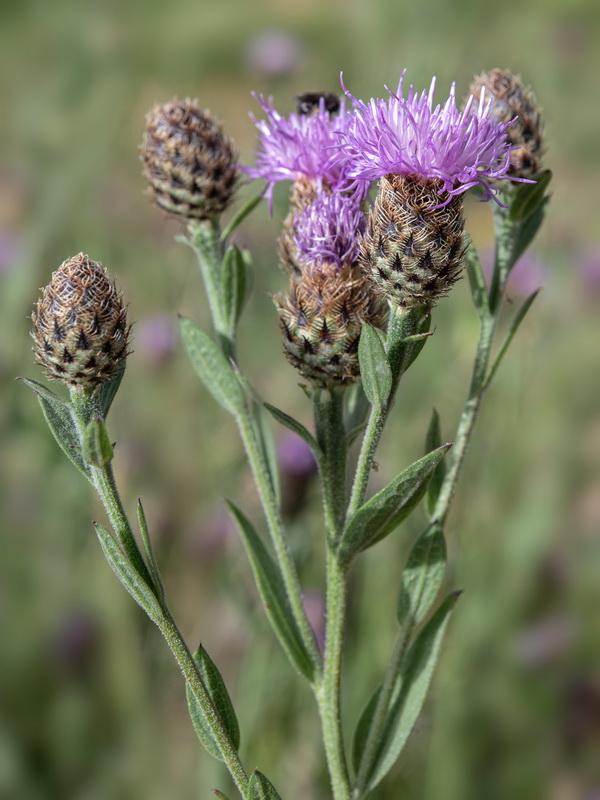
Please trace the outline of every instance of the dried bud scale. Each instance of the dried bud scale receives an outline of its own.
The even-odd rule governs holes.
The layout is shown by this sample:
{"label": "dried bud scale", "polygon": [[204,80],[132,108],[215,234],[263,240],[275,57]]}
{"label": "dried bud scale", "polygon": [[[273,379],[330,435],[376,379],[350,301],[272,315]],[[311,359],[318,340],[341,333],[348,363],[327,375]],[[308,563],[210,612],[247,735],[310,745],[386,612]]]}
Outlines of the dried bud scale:
{"label": "dried bud scale", "polygon": [[140,150],[145,176],[149,182],[150,192],[157,205],[169,212],[187,219],[211,219],[221,214],[230,203],[236,186],[237,178],[237,156],[232,142],[208,111],[201,110],[196,102],[188,99],[155,106],[148,115],[144,137]]}
{"label": "dried bud scale", "polygon": [[37,363],[44,367],[48,378],[62,381],[72,386],[93,387],[102,382],[113,378],[125,366],[130,328],[127,322],[127,311],[121,294],[117,289],[113,280],[101,264],[81,253],[63,262],[43,291],[32,316],[34,347]]}
{"label": "dried bud scale", "polygon": [[389,174],[380,179],[378,194],[361,243],[361,264],[378,291],[394,304],[402,308],[420,307],[431,308],[446,294],[459,277],[462,267],[465,250],[464,236],[463,200],[461,195],[454,195],[446,205],[440,205],[440,182],[421,179],[417,176],[404,176]]}
{"label": "dried bud scale", "polygon": [[507,173],[508,177],[531,178],[538,174],[542,168],[541,158],[543,147],[543,127],[541,113],[533,92],[523,84],[522,80],[507,70],[496,68],[477,77],[471,85],[470,92],[478,100],[483,92],[486,100],[492,99],[490,114],[501,123],[505,124],[513,120],[506,133],[507,138],[513,148],[510,155],[510,166]]}

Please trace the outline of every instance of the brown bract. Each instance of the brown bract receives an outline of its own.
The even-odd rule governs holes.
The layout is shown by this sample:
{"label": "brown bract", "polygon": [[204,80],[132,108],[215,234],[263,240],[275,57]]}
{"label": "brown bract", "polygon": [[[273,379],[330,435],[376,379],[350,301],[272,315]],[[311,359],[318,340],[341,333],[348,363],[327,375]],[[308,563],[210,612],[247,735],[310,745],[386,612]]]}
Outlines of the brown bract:
{"label": "brown bract", "polygon": [[477,77],[471,85],[470,92],[478,100],[484,88],[486,99],[493,98],[491,113],[501,122],[506,123],[515,118],[512,124],[507,131],[507,138],[514,147],[510,155],[511,164],[507,176],[523,178],[532,178],[542,170],[543,138],[543,126],[541,112],[533,92],[524,85],[520,77],[513,75],[510,71],[496,68]]}
{"label": "brown bract", "polygon": [[462,195],[453,196],[446,206],[435,208],[447,199],[447,195],[438,193],[442,182],[410,175],[405,177],[389,174],[380,180],[377,198],[368,219],[367,230],[361,242],[361,263],[375,290],[393,303],[403,308],[420,307],[431,308],[445,295],[460,276],[466,248],[463,235],[464,225]]}
{"label": "brown bract", "polygon": [[197,103],[188,99],[155,106],[148,115],[144,137],[140,150],[145,176],[149,182],[150,192],[157,205],[169,212],[187,219],[209,219],[220,215],[231,201],[237,182],[237,155],[232,141],[224,132],[221,126],[208,111],[200,109]]}
{"label": "brown bract", "polygon": [[131,326],[127,322],[127,311],[121,295],[111,277],[99,263],[80,253],[64,262],[52,276],[52,280],[43,290],[32,317],[34,346],[37,363],[44,367],[48,378],[61,381],[74,386],[94,386],[113,377],[124,368]]}

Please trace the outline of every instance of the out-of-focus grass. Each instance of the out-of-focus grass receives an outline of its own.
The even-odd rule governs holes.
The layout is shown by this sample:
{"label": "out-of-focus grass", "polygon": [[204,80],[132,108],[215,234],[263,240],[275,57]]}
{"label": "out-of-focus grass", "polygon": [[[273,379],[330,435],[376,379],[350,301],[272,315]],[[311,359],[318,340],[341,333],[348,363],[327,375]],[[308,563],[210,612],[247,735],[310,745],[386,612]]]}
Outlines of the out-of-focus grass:
{"label": "out-of-focus grass", "polygon": [[[592,0],[489,4],[474,2],[259,2],[30,2],[4,4],[0,29],[0,95],[3,99],[0,168],[0,375],[2,391],[0,615],[1,647],[0,795],[17,798],[193,798],[228,782],[219,765],[204,755],[187,720],[181,679],[157,634],[117,584],[102,558],[89,521],[103,513],[49,436],[34,398],[14,375],[41,376],[30,360],[27,317],[38,290],[63,259],[83,249],[114,272],[128,296],[132,320],[161,316],[173,323],[178,311],[208,322],[192,254],[172,240],[179,227],[148,205],[136,152],[147,108],[174,95],[196,97],[224,121],[247,163],[253,151],[252,90],[274,93],[284,112],[301,90],[336,90],[339,70],[354,94],[366,97],[394,84],[403,66],[419,88],[437,73],[440,98],[454,78],[463,93],[474,72],[507,65],[534,86],[547,117],[547,163],[555,172],[551,210],[536,249],[547,270],[544,289],[488,395],[449,525],[451,568],[448,585],[465,590],[451,626],[429,704],[395,773],[374,795],[382,799],[583,798],[600,787],[597,753],[600,742],[600,543],[600,374],[597,355],[599,286],[596,198],[600,167],[597,141],[600,10]],[[140,494],[145,502],[173,609],[191,646],[201,639],[225,674],[241,719],[243,760],[266,771],[287,798],[328,797],[311,697],[292,675],[262,616],[240,545],[224,520],[219,497],[232,496],[259,519],[234,428],[192,376],[178,345],[160,358],[140,332],[110,422],[117,445],[116,470],[129,509]],[[406,378],[389,434],[382,444],[375,486],[419,454],[432,405],[441,412],[444,436],[451,439],[463,397],[476,335],[476,319],[463,281],[435,313],[436,333]],[[382,672],[392,642],[395,593],[403,556],[423,519],[416,519],[372,551],[353,579],[346,688],[348,734]],[[237,237],[255,252],[255,293],[243,325],[241,361],[266,398],[309,422],[310,413],[294,372],[284,361],[268,294],[284,285],[275,265],[274,242],[284,211],[286,191],[279,191],[273,220],[259,209]],[[249,46],[264,31],[281,31],[296,40],[297,62],[286,74],[267,75],[249,62]],[[318,590],[323,575],[306,557],[321,545],[318,512],[312,507],[292,533],[307,585]],[[491,244],[490,208],[474,204],[469,209],[470,229],[482,251]]]}

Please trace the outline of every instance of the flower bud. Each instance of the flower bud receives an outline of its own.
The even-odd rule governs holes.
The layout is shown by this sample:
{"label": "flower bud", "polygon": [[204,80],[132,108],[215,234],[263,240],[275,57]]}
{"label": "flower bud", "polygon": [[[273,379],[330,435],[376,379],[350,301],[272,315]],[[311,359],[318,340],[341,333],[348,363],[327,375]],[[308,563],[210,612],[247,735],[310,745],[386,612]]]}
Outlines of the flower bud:
{"label": "flower bud", "polygon": [[73,386],[92,387],[115,376],[125,366],[130,328],[123,299],[112,278],[99,263],[81,253],[64,262],[52,276],[52,280],[43,290],[36,309],[32,315],[34,348],[37,363],[44,367],[48,378],[62,381]]}
{"label": "flower bud", "polygon": [[453,195],[446,204],[440,205],[441,182],[412,175],[406,176],[389,174],[380,179],[378,194],[361,243],[361,264],[380,293],[394,304],[403,308],[417,307],[432,308],[449,290],[459,277],[465,253],[463,207],[462,195]]}
{"label": "flower bud", "polygon": [[385,308],[371,291],[359,267],[347,264],[339,268],[332,263],[313,270],[303,269],[302,280],[292,280],[288,294],[274,298],[278,309],[286,356],[299,372],[314,385],[323,388],[335,385],[346,385],[359,379],[358,344],[363,320],[381,328],[385,318]]}
{"label": "flower bud", "polygon": [[510,166],[506,176],[521,178],[532,178],[542,170],[541,158],[543,146],[543,128],[540,110],[534,95],[531,90],[522,83],[521,79],[507,70],[494,69],[477,77],[471,85],[470,92],[475,98],[479,98],[485,88],[485,99],[492,98],[491,113],[499,122],[506,123],[514,119],[506,133],[507,138],[513,148],[510,157]]}
{"label": "flower bud", "polygon": [[232,142],[208,111],[202,111],[195,102],[188,99],[155,106],[148,114],[144,138],[140,150],[144,167],[144,174],[149,183],[151,193],[157,205],[169,212],[188,219],[204,220],[219,216],[229,204],[236,186],[237,176],[237,156]]}

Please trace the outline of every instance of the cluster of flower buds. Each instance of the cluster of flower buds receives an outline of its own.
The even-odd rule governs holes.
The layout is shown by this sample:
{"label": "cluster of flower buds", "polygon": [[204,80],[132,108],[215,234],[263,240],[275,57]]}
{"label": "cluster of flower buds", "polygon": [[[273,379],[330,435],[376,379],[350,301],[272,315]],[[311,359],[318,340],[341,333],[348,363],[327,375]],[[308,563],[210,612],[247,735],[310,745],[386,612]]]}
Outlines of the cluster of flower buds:
{"label": "cluster of flower buds", "polygon": [[[275,182],[292,180],[291,207],[280,242],[281,263],[291,277],[292,286],[287,298],[278,302],[287,354],[303,375],[317,381],[315,365],[326,370],[334,382],[341,379],[332,368],[330,340],[339,331],[339,321],[322,318],[322,309],[340,308],[340,290],[329,281],[345,282],[360,300],[353,304],[357,332],[361,318],[379,325],[384,319],[380,303],[386,300],[392,308],[431,310],[461,275],[465,252],[463,206],[464,192],[478,186],[485,200],[497,196],[501,180],[525,180],[540,170],[541,130],[540,116],[531,94],[509,73],[495,70],[477,80],[462,110],[457,107],[454,84],[444,105],[434,105],[435,78],[428,90],[418,94],[412,86],[404,93],[402,74],[396,92],[389,92],[389,97],[364,103],[346,92],[354,107],[331,102],[331,95],[304,95],[299,98],[298,112],[283,118],[265,98],[258,98],[267,118],[257,122],[259,145],[255,166],[244,168],[248,176],[267,180],[269,201]],[[378,193],[365,225],[362,210],[371,182],[378,181]],[[350,326],[346,363],[354,347],[355,326]],[[372,296],[381,301],[378,305],[366,299]]]}

